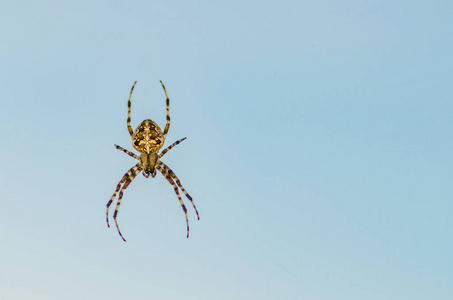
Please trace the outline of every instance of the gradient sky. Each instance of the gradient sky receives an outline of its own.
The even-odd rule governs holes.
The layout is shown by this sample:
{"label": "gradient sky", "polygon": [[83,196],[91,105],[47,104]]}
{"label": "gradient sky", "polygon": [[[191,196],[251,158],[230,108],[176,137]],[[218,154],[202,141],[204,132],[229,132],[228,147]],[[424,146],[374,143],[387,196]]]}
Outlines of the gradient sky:
{"label": "gradient sky", "polygon": [[[0,300],[97,299],[151,299],[168,300],[191,299],[311,299],[315,300],[450,299],[453,294],[453,138],[453,1],[392,1],[388,0],[304,1],[125,1],[5,1],[0,8],[0,84],[2,111],[0,131]],[[162,159],[173,169],[196,202],[201,218],[198,222],[188,200],[190,239],[186,239],[184,215],[172,188],[162,176],[146,179],[140,174],[125,192],[118,220],[127,242],[122,241],[115,228],[106,228],[105,206],[122,176],[137,161],[114,148],[114,143],[133,151],[126,125],[128,91],[137,79],[132,101],[132,127],[149,118],[165,125],[165,97],[158,80],[163,80],[170,97],[172,121],[166,144],[188,137]]]}

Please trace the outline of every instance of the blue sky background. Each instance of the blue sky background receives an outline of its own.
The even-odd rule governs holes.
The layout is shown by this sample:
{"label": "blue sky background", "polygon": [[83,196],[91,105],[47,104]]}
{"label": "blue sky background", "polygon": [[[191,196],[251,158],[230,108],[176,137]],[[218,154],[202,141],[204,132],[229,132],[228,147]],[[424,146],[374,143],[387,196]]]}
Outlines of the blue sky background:
{"label": "blue sky background", "polygon": [[[2,111],[0,131],[0,244],[0,300],[29,299],[333,299],[450,299],[453,292],[453,158],[453,58],[453,1],[235,1],[10,1],[0,6],[0,84]],[[165,125],[165,99],[158,80],[164,81],[171,100],[171,125],[167,144],[185,136],[189,138],[162,159],[173,169],[196,202],[201,218],[198,222],[188,200],[190,239],[186,239],[184,215],[172,188],[162,176],[146,179],[141,175],[126,189],[118,218],[126,243],[105,222],[105,206],[121,177],[136,161],[113,147],[114,143],[133,151],[126,125],[128,94],[136,79],[132,108],[132,127],[149,118]]]}

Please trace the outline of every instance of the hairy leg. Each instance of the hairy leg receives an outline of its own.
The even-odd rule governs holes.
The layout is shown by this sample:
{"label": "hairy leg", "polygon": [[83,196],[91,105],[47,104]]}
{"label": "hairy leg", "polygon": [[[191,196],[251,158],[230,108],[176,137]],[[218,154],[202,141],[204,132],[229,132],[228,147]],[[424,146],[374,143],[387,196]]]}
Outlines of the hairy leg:
{"label": "hairy leg", "polygon": [[185,195],[191,202],[197,215],[198,220],[200,219],[199,214],[191,196],[189,195],[180,182],[179,178],[176,175],[167,165],[160,161],[159,162],[160,168],[162,169],[161,173],[169,174],[174,181],[175,181],[178,186],[183,192]]}
{"label": "hairy leg", "polygon": [[128,110],[127,127],[129,132],[132,137],[133,134],[133,130],[130,124],[131,122],[131,98],[133,90],[137,82],[138,81],[135,81],[131,89],[130,94],[128,101]]}
{"label": "hairy leg", "polygon": [[132,157],[138,160],[140,160],[140,157],[132,152],[125,149],[120,146],[116,145],[115,146],[117,149],[122,151]]}
{"label": "hairy leg", "polygon": [[186,139],[186,137],[183,138],[175,142],[171,145],[166,148],[160,153],[158,157],[159,159],[163,156],[171,149],[175,146],[177,145]]}
{"label": "hairy leg", "polygon": [[170,174],[166,171],[162,164],[158,164],[156,167],[173,187],[177,196],[181,206],[185,214],[187,230],[187,239],[189,236],[189,226],[187,210],[183,201],[179,193],[179,192],[178,188]]}
{"label": "hairy leg", "polygon": [[108,215],[109,211],[109,207],[113,201],[121,187],[121,185],[129,179],[127,178],[131,178],[132,174],[136,172],[140,172],[141,168],[140,169],[139,164],[137,164],[126,172],[118,184],[115,191],[110,199],[107,204],[106,213],[106,219],[108,227],[110,227],[109,224]]}
{"label": "hairy leg", "polygon": [[164,141],[165,141],[167,134],[169,130],[170,124],[169,104],[169,98],[166,90],[164,85],[161,80],[160,82],[164,90],[166,98],[166,121],[167,121],[166,125],[164,129],[163,136],[164,134]]}

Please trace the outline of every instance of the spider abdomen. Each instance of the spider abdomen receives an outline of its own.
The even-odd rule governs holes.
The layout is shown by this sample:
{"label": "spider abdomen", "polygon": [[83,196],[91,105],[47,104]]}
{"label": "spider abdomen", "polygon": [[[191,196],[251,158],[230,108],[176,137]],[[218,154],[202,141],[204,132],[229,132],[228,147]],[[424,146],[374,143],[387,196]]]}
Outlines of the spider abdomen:
{"label": "spider abdomen", "polygon": [[137,127],[133,133],[132,138],[132,144],[135,149],[141,153],[146,153],[148,154],[157,152],[163,145],[163,141],[164,137],[161,129],[158,124],[151,120],[147,119],[140,123]]}

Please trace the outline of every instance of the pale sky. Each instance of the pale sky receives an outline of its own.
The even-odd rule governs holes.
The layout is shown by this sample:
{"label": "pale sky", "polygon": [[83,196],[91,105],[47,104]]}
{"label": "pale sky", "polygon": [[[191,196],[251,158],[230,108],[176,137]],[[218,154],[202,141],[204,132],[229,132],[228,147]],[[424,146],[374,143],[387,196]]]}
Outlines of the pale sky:
{"label": "pale sky", "polygon": [[[99,299],[219,300],[235,299],[386,300],[450,299],[453,294],[453,140],[453,1],[233,1],[115,1],[9,1],[0,8],[0,87],[3,116],[0,120],[0,242],[0,300]],[[133,151],[126,125],[128,93],[134,81],[138,80],[132,99],[132,127],[149,118],[165,126],[165,98],[159,80],[163,80],[170,98],[171,125],[166,144],[188,137],[162,159],[176,173],[196,204],[202,220],[198,221],[189,201],[184,198],[189,212],[190,238],[186,239],[185,218],[172,187],[161,175],[146,179],[140,174],[125,192],[117,219],[127,242],[122,241],[115,228],[106,228],[105,207],[122,175],[137,162],[114,147],[114,143]]]}

